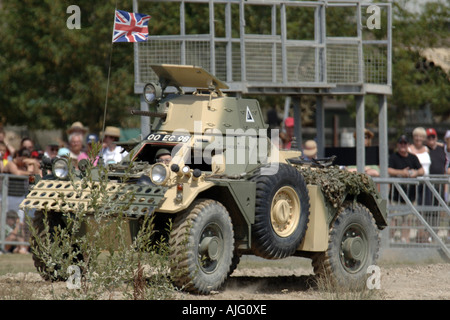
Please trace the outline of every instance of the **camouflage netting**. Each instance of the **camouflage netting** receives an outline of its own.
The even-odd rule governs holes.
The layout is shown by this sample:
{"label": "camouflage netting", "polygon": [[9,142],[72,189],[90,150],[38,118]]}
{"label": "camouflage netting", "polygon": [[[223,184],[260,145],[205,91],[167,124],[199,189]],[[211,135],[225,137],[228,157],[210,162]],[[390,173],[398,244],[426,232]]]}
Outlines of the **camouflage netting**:
{"label": "camouflage netting", "polygon": [[326,200],[336,209],[345,199],[348,194],[356,196],[361,193],[377,193],[376,188],[373,182],[369,176],[365,174],[351,172],[337,168],[337,166],[325,168],[312,168],[308,166],[297,166],[297,168],[303,175],[306,183],[320,186]]}

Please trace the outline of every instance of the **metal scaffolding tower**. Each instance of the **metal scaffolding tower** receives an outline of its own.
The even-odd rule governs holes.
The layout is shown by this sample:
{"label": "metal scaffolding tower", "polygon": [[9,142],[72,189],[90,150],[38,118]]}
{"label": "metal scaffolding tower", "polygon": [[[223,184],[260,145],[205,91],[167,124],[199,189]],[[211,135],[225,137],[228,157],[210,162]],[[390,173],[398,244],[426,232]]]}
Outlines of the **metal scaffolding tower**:
{"label": "metal scaffolding tower", "polygon": [[[133,12],[144,12],[152,15],[153,19],[178,18],[177,34],[152,34],[151,21],[149,25],[150,35],[147,42],[135,44],[135,93],[141,95],[144,84],[157,79],[150,67],[151,64],[161,63],[195,65],[201,66],[228,84],[230,94],[279,95],[292,97],[294,108],[299,108],[299,97],[304,94],[317,96],[316,111],[317,140],[320,154],[324,151],[324,116],[323,95],[355,95],[357,105],[356,132],[357,166],[359,171],[363,171],[365,163],[364,144],[365,109],[364,104],[366,94],[379,95],[379,131],[381,176],[387,176],[387,95],[392,95],[391,64],[392,50],[392,12],[391,3],[373,3],[354,0],[332,1],[232,0],[133,0]],[[299,111],[294,109],[297,139],[301,141]],[[330,28],[330,16],[338,16],[343,13],[338,27]],[[290,18],[301,12],[306,21],[291,21]],[[203,13],[203,19],[197,20],[189,12]],[[191,32],[192,25],[205,31],[201,33]],[[148,110],[145,100],[141,99],[141,109]],[[142,128],[149,128],[147,119],[143,119]],[[261,17],[255,17],[255,12],[260,13]]]}

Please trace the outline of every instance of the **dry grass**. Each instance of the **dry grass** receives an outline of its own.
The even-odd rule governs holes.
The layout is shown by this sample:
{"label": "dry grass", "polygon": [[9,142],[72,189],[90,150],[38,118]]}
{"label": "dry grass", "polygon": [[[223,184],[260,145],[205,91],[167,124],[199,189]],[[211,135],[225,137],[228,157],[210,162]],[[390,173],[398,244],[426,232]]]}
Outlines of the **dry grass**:
{"label": "dry grass", "polygon": [[351,288],[342,287],[338,285],[333,281],[329,275],[326,274],[315,278],[315,282],[317,290],[321,294],[322,299],[327,300],[375,300],[384,299],[383,295],[383,291],[375,289],[371,289],[367,288],[367,286]]}
{"label": "dry grass", "polygon": [[4,275],[8,273],[14,273],[25,272],[23,273],[32,272],[36,272],[33,262],[31,254],[0,254],[0,276]]}
{"label": "dry grass", "polygon": [[53,299],[53,285],[44,281],[35,269],[31,254],[24,255],[20,254],[0,254],[0,300],[26,300],[49,299]]}

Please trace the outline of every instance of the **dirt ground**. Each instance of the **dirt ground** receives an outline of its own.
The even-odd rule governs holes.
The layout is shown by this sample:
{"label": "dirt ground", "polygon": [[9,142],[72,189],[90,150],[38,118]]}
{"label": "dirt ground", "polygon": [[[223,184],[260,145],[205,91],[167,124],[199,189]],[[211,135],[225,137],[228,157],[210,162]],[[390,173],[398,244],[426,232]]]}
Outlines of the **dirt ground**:
{"label": "dirt ground", "polygon": [[[310,260],[299,258],[290,258],[278,261],[269,261],[253,257],[243,257],[238,267],[227,282],[223,290],[207,296],[192,295],[185,293],[176,293],[174,298],[188,300],[328,300],[332,299],[359,300],[450,300],[450,264],[443,261],[423,262],[414,263],[408,262],[403,263],[381,260],[379,264],[380,270],[380,289],[366,290],[362,293],[329,291],[319,288],[315,283]],[[16,255],[0,255],[0,300],[24,300],[58,299],[58,294],[66,290],[66,283],[51,283],[45,281],[34,271],[30,255],[23,257]]]}
{"label": "dirt ground", "polygon": [[279,271],[273,268],[258,270],[246,269],[238,270],[230,280],[225,291],[217,294],[214,298],[221,299],[244,299],[248,300],[259,299],[308,300],[315,299],[383,299],[408,300],[417,299],[450,300],[450,264],[430,264],[422,265],[387,267],[380,266],[381,275],[380,284],[380,289],[357,294],[345,292],[325,292],[314,285],[314,276],[308,274],[309,270],[305,269],[294,270],[294,274],[279,276]]}

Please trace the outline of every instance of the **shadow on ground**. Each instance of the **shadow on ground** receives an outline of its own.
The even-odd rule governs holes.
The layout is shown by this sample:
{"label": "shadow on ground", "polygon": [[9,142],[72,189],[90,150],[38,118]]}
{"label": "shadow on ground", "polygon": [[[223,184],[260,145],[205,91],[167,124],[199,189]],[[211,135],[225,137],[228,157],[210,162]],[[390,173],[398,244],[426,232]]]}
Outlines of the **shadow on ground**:
{"label": "shadow on ground", "polygon": [[268,276],[264,277],[256,276],[231,276],[224,285],[224,290],[238,290],[244,288],[250,288],[261,293],[271,294],[272,293],[278,293],[283,290],[294,291],[305,291],[317,287],[315,275],[306,275],[298,276],[292,275],[290,276]]}

